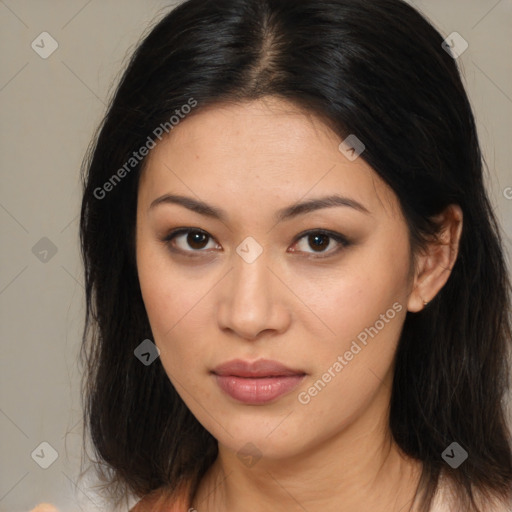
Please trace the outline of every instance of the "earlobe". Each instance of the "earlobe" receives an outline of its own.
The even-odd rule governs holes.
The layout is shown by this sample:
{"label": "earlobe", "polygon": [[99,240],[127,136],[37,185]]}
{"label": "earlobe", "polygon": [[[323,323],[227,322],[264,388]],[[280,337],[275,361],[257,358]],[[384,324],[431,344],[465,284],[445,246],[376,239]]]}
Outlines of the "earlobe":
{"label": "earlobe", "polygon": [[448,207],[434,219],[441,224],[436,240],[429,243],[424,253],[419,256],[413,287],[408,302],[408,312],[418,312],[424,309],[439,292],[448,280],[458,255],[463,223],[463,214],[459,205],[453,204]]}

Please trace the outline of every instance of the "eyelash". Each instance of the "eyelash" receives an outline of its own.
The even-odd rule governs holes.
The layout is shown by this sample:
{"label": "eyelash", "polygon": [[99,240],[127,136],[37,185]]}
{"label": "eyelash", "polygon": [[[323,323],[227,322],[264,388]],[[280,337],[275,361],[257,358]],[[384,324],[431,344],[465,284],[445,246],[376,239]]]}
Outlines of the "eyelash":
{"label": "eyelash", "polygon": [[[347,238],[339,233],[321,229],[317,229],[300,233],[295,239],[292,245],[296,245],[302,239],[312,235],[318,235],[325,236],[341,245],[338,249],[317,253],[318,254],[328,254],[325,256],[311,256],[313,253],[306,252],[309,256],[305,256],[312,259],[322,259],[334,256],[347,247],[352,244]],[[215,239],[206,232],[197,228],[180,228],[170,232],[162,241],[172,252],[178,253],[190,258],[198,257],[197,253],[208,252],[203,249],[186,251],[173,247],[172,244],[173,240],[179,236],[185,234],[196,233],[204,235],[207,237],[208,241]],[[296,253],[301,251],[292,251]]]}

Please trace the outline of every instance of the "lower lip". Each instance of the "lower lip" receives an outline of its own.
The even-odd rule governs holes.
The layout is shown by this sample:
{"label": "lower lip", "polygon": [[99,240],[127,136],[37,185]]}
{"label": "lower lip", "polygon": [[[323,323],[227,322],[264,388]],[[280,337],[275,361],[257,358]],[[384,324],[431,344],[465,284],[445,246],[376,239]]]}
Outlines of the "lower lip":
{"label": "lower lip", "polygon": [[217,383],[222,390],[231,397],[236,400],[246,404],[264,404],[276,399],[290,392],[298,386],[306,375],[297,375],[255,378],[246,378],[234,376],[223,376],[215,375]]}

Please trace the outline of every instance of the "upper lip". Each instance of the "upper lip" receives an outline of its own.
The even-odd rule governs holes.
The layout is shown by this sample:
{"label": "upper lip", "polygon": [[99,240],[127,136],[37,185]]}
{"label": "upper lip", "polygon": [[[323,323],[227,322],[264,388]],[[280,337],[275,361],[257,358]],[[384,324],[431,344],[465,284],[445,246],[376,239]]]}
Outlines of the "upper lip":
{"label": "upper lip", "polygon": [[213,371],[214,374],[222,376],[233,376],[250,378],[286,376],[297,375],[304,375],[305,371],[299,370],[291,369],[276,361],[264,359],[260,359],[253,362],[244,361],[240,359],[235,359],[224,363],[217,366]]}

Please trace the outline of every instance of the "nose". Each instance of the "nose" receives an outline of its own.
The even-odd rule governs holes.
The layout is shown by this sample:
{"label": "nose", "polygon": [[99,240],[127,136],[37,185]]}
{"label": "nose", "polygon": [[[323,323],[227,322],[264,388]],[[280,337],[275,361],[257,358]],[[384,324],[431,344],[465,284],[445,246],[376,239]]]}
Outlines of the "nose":
{"label": "nose", "polygon": [[289,326],[291,318],[290,304],[289,302],[291,294],[276,276],[278,273],[275,269],[271,269],[267,260],[262,254],[255,262],[248,263],[236,255],[233,268],[224,281],[217,308],[218,325],[224,331],[228,330],[246,340],[256,340],[264,336],[269,336],[284,333]]}

